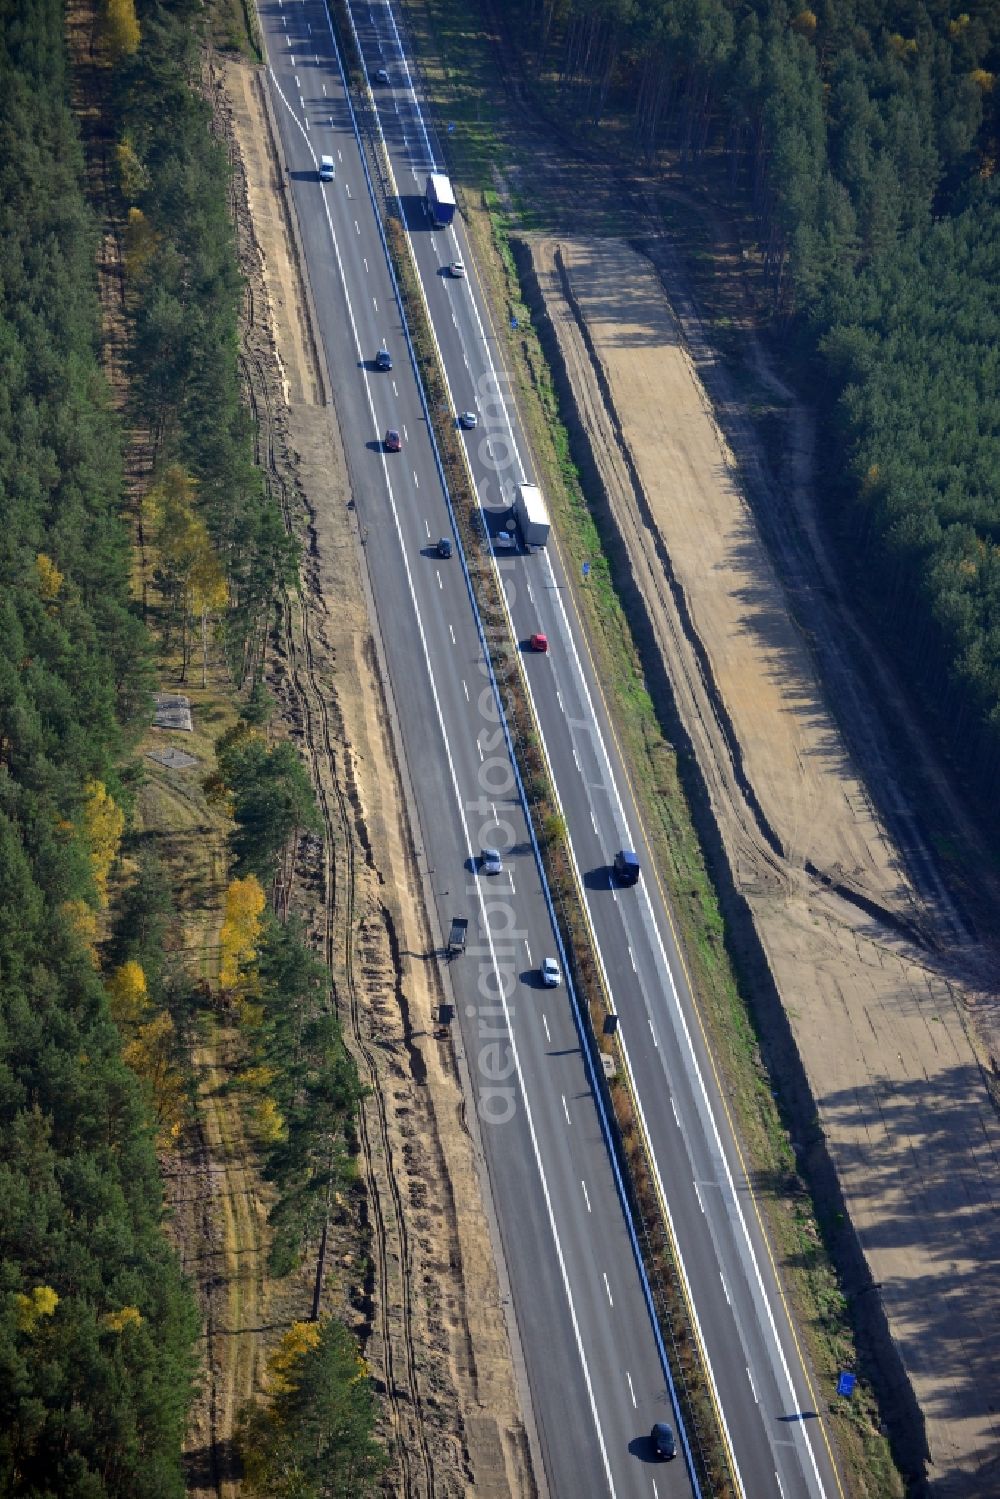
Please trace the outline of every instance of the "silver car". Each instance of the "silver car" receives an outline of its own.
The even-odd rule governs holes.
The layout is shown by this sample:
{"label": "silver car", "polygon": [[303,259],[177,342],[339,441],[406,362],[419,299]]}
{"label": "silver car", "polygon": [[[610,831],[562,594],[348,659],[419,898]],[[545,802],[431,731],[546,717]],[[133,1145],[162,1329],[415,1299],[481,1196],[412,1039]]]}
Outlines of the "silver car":
{"label": "silver car", "polygon": [[502,859],[499,851],[492,848],[483,848],[481,856],[480,866],[482,874],[491,875],[502,873]]}
{"label": "silver car", "polygon": [[541,981],[544,987],[551,988],[558,987],[561,982],[561,971],[558,963],[554,958],[548,957],[542,963],[540,971]]}

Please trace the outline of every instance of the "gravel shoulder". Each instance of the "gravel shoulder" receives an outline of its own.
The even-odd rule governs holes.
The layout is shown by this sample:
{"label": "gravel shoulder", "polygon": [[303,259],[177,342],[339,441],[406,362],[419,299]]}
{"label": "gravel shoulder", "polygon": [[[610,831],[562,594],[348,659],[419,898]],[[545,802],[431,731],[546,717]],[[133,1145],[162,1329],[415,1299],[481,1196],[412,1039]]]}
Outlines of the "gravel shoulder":
{"label": "gravel shoulder", "polygon": [[692,358],[688,341],[650,261],[618,239],[529,238],[533,272],[558,348],[575,427],[587,448],[649,632],[666,667],[675,707],[699,764],[734,889],[750,915],[815,1112],[818,1131],[804,1131],[797,1149],[814,1177],[812,1156],[829,1159],[862,1255],[860,1283],[846,1294],[871,1294],[866,1355],[880,1362],[883,1398],[900,1454],[913,1473],[926,1461],[933,1493],[980,1495],[1000,1484],[1000,1366],[994,1333],[1000,1311],[998,1194],[1000,1130],[981,1066],[990,1039],[973,1028],[983,989],[960,975],[991,971],[990,955],[948,946],[949,912],[913,873],[880,808],[880,787],[868,786],[829,706],[808,637],[800,630],[747,500],[746,487]]}

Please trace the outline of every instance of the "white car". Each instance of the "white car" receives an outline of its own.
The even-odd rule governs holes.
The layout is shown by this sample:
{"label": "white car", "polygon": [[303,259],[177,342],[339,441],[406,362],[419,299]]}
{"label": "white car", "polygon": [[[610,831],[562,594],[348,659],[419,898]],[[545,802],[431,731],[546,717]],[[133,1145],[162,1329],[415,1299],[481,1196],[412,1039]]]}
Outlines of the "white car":
{"label": "white car", "polygon": [[319,179],[325,182],[329,182],[335,180],[335,165],[333,157],[328,155],[322,155],[320,159],[319,175]]}
{"label": "white car", "polygon": [[476,429],[478,425],[478,416],[475,411],[467,410],[460,413],[458,419],[460,425],[463,429],[470,430]]}
{"label": "white car", "polygon": [[542,963],[540,971],[541,981],[544,987],[551,988],[560,986],[561,980],[561,970],[555,958],[548,957]]}
{"label": "white car", "polygon": [[498,874],[502,872],[502,859],[498,850],[491,848],[483,848],[480,865],[482,873],[486,875]]}
{"label": "white car", "polygon": [[465,278],[466,272],[464,262],[459,259],[449,265],[449,275],[453,278]]}

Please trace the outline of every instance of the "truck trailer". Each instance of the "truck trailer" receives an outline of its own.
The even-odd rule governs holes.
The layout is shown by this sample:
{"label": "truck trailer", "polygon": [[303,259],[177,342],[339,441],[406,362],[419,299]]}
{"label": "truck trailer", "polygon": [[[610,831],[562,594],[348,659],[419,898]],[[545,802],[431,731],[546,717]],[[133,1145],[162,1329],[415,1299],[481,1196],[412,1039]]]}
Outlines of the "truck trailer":
{"label": "truck trailer", "polygon": [[441,173],[432,173],[427,176],[426,187],[426,201],[428,213],[435,228],[443,228],[451,223],[456,209],[456,202],[450,181],[447,176]]}
{"label": "truck trailer", "polygon": [[540,489],[533,485],[519,485],[516,490],[515,499],[515,512],[520,528],[523,542],[526,547],[544,546],[547,542],[550,529],[549,517]]}

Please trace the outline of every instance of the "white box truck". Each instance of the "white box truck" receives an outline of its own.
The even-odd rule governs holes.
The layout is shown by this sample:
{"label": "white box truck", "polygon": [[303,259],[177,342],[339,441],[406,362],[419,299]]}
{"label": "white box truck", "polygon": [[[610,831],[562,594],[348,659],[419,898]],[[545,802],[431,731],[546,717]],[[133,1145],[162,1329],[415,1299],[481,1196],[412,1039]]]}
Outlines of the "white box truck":
{"label": "white box truck", "polygon": [[517,485],[515,497],[515,512],[520,528],[523,541],[526,547],[544,546],[547,542],[550,529],[549,517],[540,489],[533,485]]}
{"label": "white box truck", "polygon": [[433,227],[438,228],[446,227],[452,222],[456,209],[456,202],[451,184],[447,176],[441,173],[431,173],[426,180],[426,205]]}

